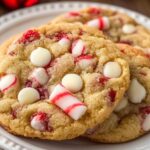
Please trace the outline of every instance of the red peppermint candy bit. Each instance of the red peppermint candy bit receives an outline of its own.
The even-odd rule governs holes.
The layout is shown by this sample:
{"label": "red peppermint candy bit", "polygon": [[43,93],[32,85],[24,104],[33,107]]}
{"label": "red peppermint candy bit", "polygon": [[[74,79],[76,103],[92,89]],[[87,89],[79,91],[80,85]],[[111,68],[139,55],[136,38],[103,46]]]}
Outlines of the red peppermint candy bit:
{"label": "red peppermint candy bit", "polygon": [[103,76],[98,79],[99,83],[103,85],[103,87],[110,78]]}
{"label": "red peppermint candy bit", "polygon": [[48,121],[48,118],[46,113],[44,112],[36,112],[38,113],[34,113],[31,117],[31,120],[36,116],[38,120],[44,121]]}
{"label": "red peppermint candy bit", "polygon": [[68,13],[67,16],[71,17],[75,17],[80,16],[80,13],[76,11],[72,11]]}
{"label": "red peppermint candy bit", "polygon": [[[43,68],[47,69],[54,66],[57,62],[58,60],[58,58],[57,58],[53,60],[46,66]],[[48,72],[47,71],[47,73],[48,73]]]}
{"label": "red peppermint candy bit", "polygon": [[68,37],[67,33],[63,32],[64,31],[60,31],[51,35],[46,35],[47,38],[54,39],[57,41],[58,41],[65,37],[66,38],[68,39]]}
{"label": "red peppermint candy bit", "polygon": [[146,116],[150,114],[150,106],[146,106],[144,107],[140,107],[139,109],[140,115],[141,125],[141,129],[144,130],[142,126],[143,126],[144,121],[146,117]]}
{"label": "red peppermint candy bit", "polygon": [[108,96],[111,103],[112,101],[112,104],[115,100],[116,95],[116,91],[115,91],[112,89],[110,89],[109,93],[108,91]]}
{"label": "red peppermint candy bit", "polygon": [[150,114],[150,106],[147,106],[139,108],[139,111],[143,114]]}
{"label": "red peppermint candy bit", "polygon": [[11,112],[12,118],[15,119],[17,118],[17,110],[16,109],[12,109]]}
{"label": "red peppermint candy bit", "polygon": [[133,45],[133,42],[129,40],[121,40],[117,43],[121,43],[129,45]]}
{"label": "red peppermint candy bit", "polygon": [[92,14],[93,15],[99,15],[101,13],[101,9],[96,7],[90,7],[88,11],[88,13]]}
{"label": "red peppermint candy bit", "polygon": [[44,99],[48,99],[49,97],[49,93],[47,89],[40,87],[38,88],[36,88],[40,95],[40,100]]}
{"label": "red peppermint candy bit", "polygon": [[139,74],[143,76],[144,76],[148,75],[144,72],[140,72]]}
{"label": "red peppermint candy bit", "polygon": [[22,110],[22,107],[24,106],[18,106],[20,107],[12,108],[10,114],[12,115],[12,119],[16,119],[17,117],[17,113]]}
{"label": "red peppermint candy bit", "polygon": [[33,119],[38,120],[36,121],[40,122],[40,124],[42,124],[44,128],[44,131],[52,131],[53,129],[50,125],[48,115],[44,112],[40,112],[36,113],[32,115],[30,121],[31,119],[31,123]]}
{"label": "red peppermint candy bit", "polygon": [[28,80],[25,82],[25,87],[32,87],[32,81]]}
{"label": "red peppermint candy bit", "polygon": [[145,54],[146,57],[150,58],[150,54]]}
{"label": "red peppermint candy bit", "polygon": [[126,54],[124,49],[120,49],[120,51],[124,54]]}
{"label": "red peppermint candy bit", "polygon": [[41,86],[37,81],[37,80],[33,78],[31,82],[31,80],[27,80],[25,83],[25,87],[40,87]]}
{"label": "red peppermint candy bit", "polygon": [[62,31],[57,33],[56,32],[55,37],[58,41],[65,37],[66,38],[68,38],[67,33],[65,33]]}
{"label": "red peppermint candy bit", "polygon": [[8,53],[8,55],[13,56],[17,55],[16,54],[14,51],[12,51]]}
{"label": "red peppermint candy bit", "polygon": [[40,33],[39,35],[38,31],[34,30],[28,30],[28,31],[24,33],[22,37],[19,39],[19,43],[22,44],[20,43],[26,44],[34,41],[39,39],[40,37]]}
{"label": "red peppermint candy bit", "polygon": [[9,83],[7,86],[3,85],[4,86],[1,86],[0,90],[2,91],[0,92],[4,92],[3,93],[14,86],[15,85],[16,85],[18,79],[17,78],[14,74],[8,74],[6,75],[2,77],[1,76],[1,81],[7,80]]}
{"label": "red peppermint candy bit", "polygon": [[80,28],[79,35],[82,36],[84,32],[82,29],[81,30]]}
{"label": "red peppermint candy bit", "polygon": [[93,59],[93,56],[89,55],[82,55],[75,58],[75,63],[79,62],[81,60],[89,60]]}
{"label": "red peppermint candy bit", "polygon": [[80,50],[80,55],[86,54],[85,53],[86,49],[85,45],[82,41],[83,40],[78,39],[76,40],[72,43],[71,50],[72,53],[76,53],[77,52],[73,49],[77,47],[78,47],[79,41],[81,43],[82,42],[82,47],[80,44],[80,48],[77,49]]}

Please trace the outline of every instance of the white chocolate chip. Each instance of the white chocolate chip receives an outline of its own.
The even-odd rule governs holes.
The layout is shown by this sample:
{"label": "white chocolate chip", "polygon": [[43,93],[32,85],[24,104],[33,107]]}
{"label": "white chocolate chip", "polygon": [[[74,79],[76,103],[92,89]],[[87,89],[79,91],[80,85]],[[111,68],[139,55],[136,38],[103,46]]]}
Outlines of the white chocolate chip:
{"label": "white chocolate chip", "polygon": [[136,30],[135,26],[132,24],[125,24],[122,28],[123,33],[127,34],[131,34],[135,32]]}
{"label": "white chocolate chip", "polygon": [[7,90],[9,88],[15,84],[17,79],[16,80],[16,76],[13,74],[9,74],[4,76],[0,79],[0,90],[3,91]]}
{"label": "white chocolate chip", "polygon": [[29,87],[25,88],[24,88],[19,92],[18,97],[18,101],[22,104],[29,104],[33,103],[38,100],[40,99],[40,97],[39,93],[36,89]]}
{"label": "white chocolate chip", "polygon": [[62,46],[66,46],[69,47],[70,45],[70,40],[69,39],[64,37],[65,38],[63,38],[60,40],[59,40],[58,44]]}
{"label": "white chocolate chip", "polygon": [[35,69],[31,75],[31,78],[34,78],[38,83],[42,85],[46,84],[49,78],[49,77],[45,69],[43,68],[39,68]]}
{"label": "white chocolate chip", "polygon": [[64,76],[62,80],[62,85],[67,89],[72,92],[77,92],[81,90],[83,86],[83,82],[81,77],[79,75],[75,74],[68,74]]}
{"label": "white chocolate chip", "polygon": [[33,51],[32,52],[30,56],[30,61],[31,61],[33,65],[40,67],[43,67],[49,64],[51,60],[51,54],[47,49],[40,47],[39,47]]}
{"label": "white chocolate chip", "polygon": [[31,127],[35,129],[40,131],[44,131],[45,130],[45,126],[42,121],[41,123],[41,120],[39,120],[36,116],[32,118],[34,119],[31,120]]}
{"label": "white chocolate chip", "polygon": [[130,86],[128,90],[128,94],[129,100],[133,103],[141,103],[142,101],[146,96],[146,90],[142,84],[140,83],[139,82],[137,79],[132,79],[131,84],[130,82]]}
{"label": "white chocolate chip", "polygon": [[115,112],[118,112],[124,108],[128,105],[128,101],[127,97],[123,97],[122,99],[115,109]]}
{"label": "white chocolate chip", "polygon": [[104,76],[112,78],[115,78],[120,77],[122,70],[120,65],[116,62],[108,62],[104,65],[103,72]]}
{"label": "white chocolate chip", "polygon": [[150,129],[150,114],[147,114],[145,118],[144,119],[144,123],[143,121],[142,127],[144,131],[149,131]]}

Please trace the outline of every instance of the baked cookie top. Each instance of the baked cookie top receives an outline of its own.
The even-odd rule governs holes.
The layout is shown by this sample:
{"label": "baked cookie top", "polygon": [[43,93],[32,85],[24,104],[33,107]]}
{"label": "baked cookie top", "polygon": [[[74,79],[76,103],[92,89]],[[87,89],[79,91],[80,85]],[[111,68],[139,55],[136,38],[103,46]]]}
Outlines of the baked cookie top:
{"label": "baked cookie top", "polygon": [[150,31],[141,25],[139,24],[132,18],[126,14],[122,13],[118,11],[110,10],[97,7],[90,7],[79,11],[75,11],[69,12],[63,15],[57,17],[51,21],[49,22],[51,23],[64,22],[80,22],[87,25],[88,26],[96,28],[103,31],[105,35],[107,35],[111,40],[115,42],[128,44],[134,46],[139,46],[143,48],[146,52],[149,51],[150,51],[149,49],[147,50],[150,46]]}
{"label": "baked cookie top", "polygon": [[150,130],[150,61],[148,57],[143,55],[146,55],[132,47],[120,44],[118,45],[125,58],[129,63],[130,70],[131,76],[131,82],[129,87],[126,93],[123,98],[115,109],[112,115],[105,122],[100,125],[98,125],[94,128],[87,131],[87,135],[86,136],[93,140],[98,142],[111,143],[118,143],[127,141],[132,140],[146,133]]}
{"label": "baked cookie top", "polygon": [[35,29],[31,29],[16,37],[9,40],[2,45],[0,68],[0,88],[1,92],[0,99],[0,124],[10,132],[27,137],[35,137],[43,139],[50,139],[57,140],[70,139],[78,136],[84,133],[89,128],[93,127],[98,123],[102,123],[111,113],[124,94],[129,84],[129,67],[127,62],[123,59],[119,57],[119,50],[115,44],[105,38],[102,33],[93,28],[89,28],[80,24],[68,24],[63,23],[55,25],[46,25]]}

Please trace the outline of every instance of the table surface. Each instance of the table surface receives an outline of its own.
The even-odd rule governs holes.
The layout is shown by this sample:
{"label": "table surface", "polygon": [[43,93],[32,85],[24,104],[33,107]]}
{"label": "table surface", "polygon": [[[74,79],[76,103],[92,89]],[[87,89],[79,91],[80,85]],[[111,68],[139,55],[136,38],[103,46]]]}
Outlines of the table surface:
{"label": "table surface", "polygon": [[[137,11],[149,17],[150,17],[150,0],[92,0],[90,1],[92,2],[100,2],[104,3],[111,4],[124,7],[129,9]],[[2,6],[0,4],[0,16],[9,12],[11,11],[9,10],[8,10]],[[40,0],[40,3],[53,2],[64,1],[62,0]],[[79,0],[80,1],[89,1],[91,0]],[[73,1],[71,0],[65,0],[68,1]]]}

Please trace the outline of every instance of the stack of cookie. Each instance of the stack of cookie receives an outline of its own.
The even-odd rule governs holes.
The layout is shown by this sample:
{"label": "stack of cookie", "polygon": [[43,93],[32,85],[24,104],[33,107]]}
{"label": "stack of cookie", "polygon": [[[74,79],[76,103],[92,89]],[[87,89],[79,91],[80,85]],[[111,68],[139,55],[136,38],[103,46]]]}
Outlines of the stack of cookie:
{"label": "stack of cookie", "polygon": [[80,11],[74,11],[57,17],[48,23],[37,28],[33,28],[11,38],[0,46],[0,55],[1,59],[0,66],[0,125],[12,134],[34,138],[53,140],[63,140],[75,138],[79,136],[83,136],[97,142],[114,143],[118,143],[128,141],[136,138],[144,134],[150,130],[150,61],[149,57],[150,45],[150,31],[139,24],[130,17],[119,12],[95,7],[91,7]]}

